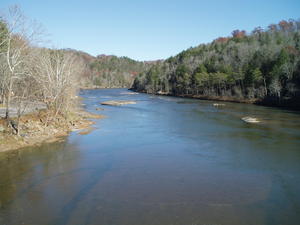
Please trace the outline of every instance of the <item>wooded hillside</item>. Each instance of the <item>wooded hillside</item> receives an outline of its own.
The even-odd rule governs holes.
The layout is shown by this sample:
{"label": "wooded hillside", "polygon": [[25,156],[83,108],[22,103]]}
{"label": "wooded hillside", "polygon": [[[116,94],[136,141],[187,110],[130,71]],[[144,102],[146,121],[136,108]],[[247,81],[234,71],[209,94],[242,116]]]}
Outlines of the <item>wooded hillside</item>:
{"label": "wooded hillside", "polygon": [[88,80],[90,84],[100,87],[104,87],[108,88],[115,87],[121,88],[120,87],[128,88],[132,86],[133,81],[138,74],[148,69],[155,63],[149,62],[142,62],[136,61],[127,57],[119,57],[111,55],[100,55],[95,58],[89,63],[89,73]]}
{"label": "wooded hillside", "polygon": [[202,44],[196,47],[185,50],[174,57],[171,57],[157,65],[152,67],[147,71],[140,74],[135,80],[132,88],[138,91],[143,91],[149,93],[160,93],[178,96],[182,96],[243,101],[254,101],[266,104],[284,106],[291,106],[300,108],[300,21],[291,20],[287,21],[283,20],[276,24],[271,24],[265,29],[258,27],[249,33],[243,30],[234,30],[230,37],[220,37],[209,44]]}

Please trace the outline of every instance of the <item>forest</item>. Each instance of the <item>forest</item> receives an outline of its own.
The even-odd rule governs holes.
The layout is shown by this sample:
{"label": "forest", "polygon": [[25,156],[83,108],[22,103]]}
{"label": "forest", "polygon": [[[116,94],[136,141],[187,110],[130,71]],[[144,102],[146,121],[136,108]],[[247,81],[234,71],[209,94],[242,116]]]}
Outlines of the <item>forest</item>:
{"label": "forest", "polygon": [[[157,61],[144,61],[142,62],[131,59],[127,57],[119,57],[112,55],[105,55],[103,54],[96,57],[91,57],[89,61],[86,62],[87,67],[86,67],[84,80],[85,82],[84,87],[117,88],[128,88],[132,86],[133,81],[138,74],[149,69],[153,65],[155,65]],[[78,53],[82,56],[87,53]]]}
{"label": "forest", "polygon": [[300,20],[281,20],[278,24],[271,24],[266,28],[258,27],[249,33],[243,30],[234,30],[229,37],[220,37],[208,44],[202,44],[196,47],[190,48],[153,66],[145,72],[140,73],[134,81],[132,89],[138,91],[155,94],[161,94],[208,99],[225,100],[241,102],[253,102],[266,105],[281,106],[285,106],[300,109]]}

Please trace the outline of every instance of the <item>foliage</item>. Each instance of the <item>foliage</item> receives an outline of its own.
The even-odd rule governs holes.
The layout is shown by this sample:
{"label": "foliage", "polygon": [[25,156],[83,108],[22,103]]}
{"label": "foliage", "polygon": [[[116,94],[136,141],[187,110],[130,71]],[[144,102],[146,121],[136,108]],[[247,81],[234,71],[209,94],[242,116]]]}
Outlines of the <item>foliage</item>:
{"label": "foliage", "polygon": [[131,87],[133,81],[138,74],[150,68],[155,62],[142,62],[136,61],[127,57],[119,57],[111,55],[100,55],[96,57],[89,56],[87,60],[86,53],[74,51],[80,56],[86,58],[85,62],[86,66],[85,71],[86,76],[83,77],[82,86],[89,87],[100,87],[104,88],[121,87]]}
{"label": "foliage", "polygon": [[[295,103],[300,105],[300,26],[300,21],[291,20],[287,21],[283,20],[276,24],[272,24],[264,30],[260,27],[255,28],[249,35],[244,31],[236,30],[232,32],[232,36],[228,37],[220,37],[211,43],[187,49],[176,56],[168,59],[153,66],[149,70],[142,73],[136,78],[133,84],[133,89],[152,93],[165,92],[172,95],[199,95],[245,99],[254,99],[270,101],[279,105],[287,103],[290,104]],[[156,71],[156,76],[154,77],[151,71]]]}

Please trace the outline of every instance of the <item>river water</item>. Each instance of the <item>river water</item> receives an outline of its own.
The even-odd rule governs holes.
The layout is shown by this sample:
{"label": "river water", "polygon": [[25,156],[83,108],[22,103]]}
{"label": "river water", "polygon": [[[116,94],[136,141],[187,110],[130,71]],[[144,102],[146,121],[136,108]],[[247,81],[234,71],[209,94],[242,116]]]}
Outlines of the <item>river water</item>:
{"label": "river water", "polygon": [[[91,112],[105,114],[107,118],[96,121],[95,130],[85,136],[75,132],[60,142],[0,154],[0,225],[179,225],[300,225],[300,115],[296,112],[245,104],[227,103],[221,107],[213,107],[213,102],[172,97],[165,97],[142,94],[130,95],[126,89],[101,89],[99,90],[86,90],[81,93],[86,109]],[[99,102],[107,100],[135,100],[138,104],[122,106],[100,106]],[[255,116],[263,122],[257,124],[248,124],[240,119],[245,116]],[[95,111],[99,106],[105,111]]]}

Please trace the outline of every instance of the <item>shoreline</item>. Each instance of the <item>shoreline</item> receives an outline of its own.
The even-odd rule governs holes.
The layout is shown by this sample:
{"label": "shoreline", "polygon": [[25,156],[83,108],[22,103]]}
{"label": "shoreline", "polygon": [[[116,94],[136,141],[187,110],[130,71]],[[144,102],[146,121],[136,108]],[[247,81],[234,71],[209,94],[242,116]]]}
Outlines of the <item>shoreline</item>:
{"label": "shoreline", "polygon": [[[55,117],[49,117],[49,111],[43,110],[34,113],[23,115],[20,120],[22,122],[20,125],[21,128],[20,135],[13,134],[9,132],[0,132],[0,153],[9,151],[16,150],[26,147],[32,147],[41,145],[44,143],[50,143],[58,141],[62,138],[68,136],[72,132],[77,132],[81,135],[87,134],[89,132],[93,130],[92,125],[96,123],[91,119],[101,119],[105,117],[105,116],[97,114],[93,114],[86,111],[82,109],[78,109],[71,113],[70,118],[66,119],[63,115],[58,115]],[[5,127],[4,123],[6,122],[5,119],[0,118],[0,127]],[[46,125],[45,124],[45,120],[47,120]]]}
{"label": "shoreline", "polygon": [[300,106],[298,105],[286,105],[288,104],[283,105],[279,105],[273,102],[272,101],[268,102],[265,100],[255,98],[251,99],[241,99],[232,97],[224,96],[210,96],[185,94],[177,95],[172,94],[168,93],[148,93],[145,91],[138,91],[134,89],[131,88],[127,90],[133,91],[139,93],[149,94],[152,95],[165,96],[176,97],[190,99],[194,99],[212,101],[229,102],[236,103],[251,104],[259,106],[262,106],[275,108],[287,110],[300,111]]}

